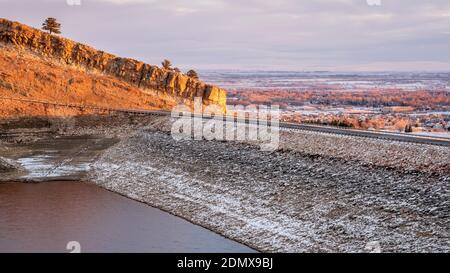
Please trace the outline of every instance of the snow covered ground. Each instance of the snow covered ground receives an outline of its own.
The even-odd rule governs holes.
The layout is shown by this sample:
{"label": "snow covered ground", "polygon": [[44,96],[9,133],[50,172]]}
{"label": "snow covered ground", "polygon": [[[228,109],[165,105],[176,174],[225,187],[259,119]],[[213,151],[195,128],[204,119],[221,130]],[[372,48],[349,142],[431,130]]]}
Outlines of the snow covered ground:
{"label": "snow covered ground", "polygon": [[325,251],[330,252],[367,252],[366,246],[378,241],[383,252],[450,252],[450,191],[449,148],[419,145],[309,132],[283,132],[281,147],[277,152],[268,153],[251,144],[215,141],[173,140],[169,133],[157,129],[141,131],[106,151],[91,168],[90,179],[95,183],[116,192],[179,216],[262,251],[285,252]]}
{"label": "snow covered ground", "polygon": [[6,158],[0,157],[0,173],[7,172],[17,171],[20,167],[17,163],[11,160]]}

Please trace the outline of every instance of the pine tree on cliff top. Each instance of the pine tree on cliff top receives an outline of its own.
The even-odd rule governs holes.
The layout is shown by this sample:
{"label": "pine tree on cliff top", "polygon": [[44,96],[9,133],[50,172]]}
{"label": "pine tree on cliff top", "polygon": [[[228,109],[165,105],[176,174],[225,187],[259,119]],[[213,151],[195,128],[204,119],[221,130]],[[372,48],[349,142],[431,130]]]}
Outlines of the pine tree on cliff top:
{"label": "pine tree on cliff top", "polygon": [[60,28],[61,28],[61,24],[57,22],[58,21],[54,18],[50,17],[46,19],[42,26],[42,29],[48,31],[49,31],[50,34],[54,33],[59,34],[61,33]]}
{"label": "pine tree on cliff top", "polygon": [[162,63],[161,63],[163,68],[167,70],[171,70],[172,68],[171,69],[172,64],[171,61],[170,61],[166,59],[165,60],[164,59]]}
{"label": "pine tree on cliff top", "polygon": [[196,79],[198,80],[199,78],[198,73],[194,70],[190,69],[192,70],[190,70],[187,72],[187,76],[191,78]]}

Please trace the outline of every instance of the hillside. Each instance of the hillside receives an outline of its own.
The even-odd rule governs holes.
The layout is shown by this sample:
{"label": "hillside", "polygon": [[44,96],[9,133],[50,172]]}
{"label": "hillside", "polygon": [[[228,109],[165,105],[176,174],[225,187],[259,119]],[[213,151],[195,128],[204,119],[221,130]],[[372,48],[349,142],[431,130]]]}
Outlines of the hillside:
{"label": "hillside", "polygon": [[[170,110],[174,105],[181,103],[192,105],[193,97],[202,97],[204,105],[217,104],[225,110],[226,96],[225,91],[215,86],[207,84],[171,70],[167,70],[132,59],[122,58],[58,36],[52,35],[19,23],[0,18],[0,97],[4,97],[88,105],[116,108],[151,109],[161,109]],[[41,105],[0,99],[0,117],[35,116],[59,116],[89,114],[87,110],[70,109],[59,107],[45,107]]]}

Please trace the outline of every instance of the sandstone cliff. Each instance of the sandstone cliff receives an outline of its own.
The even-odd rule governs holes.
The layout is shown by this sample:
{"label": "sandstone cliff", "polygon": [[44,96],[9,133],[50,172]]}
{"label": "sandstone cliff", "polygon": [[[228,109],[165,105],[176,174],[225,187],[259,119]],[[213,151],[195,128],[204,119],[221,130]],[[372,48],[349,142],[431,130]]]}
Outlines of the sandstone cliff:
{"label": "sandstone cliff", "polygon": [[[37,56],[40,56],[62,64],[81,69],[89,73],[95,73],[111,77],[119,81],[123,85],[127,85],[140,90],[151,91],[164,98],[171,98],[176,103],[182,102],[189,105],[192,101],[194,97],[202,97],[205,105],[213,104],[220,105],[225,111],[226,95],[225,91],[215,86],[204,83],[198,80],[193,79],[181,73],[165,70],[156,66],[147,64],[139,61],[127,58],[122,58],[58,36],[52,35],[19,23],[0,18],[0,44],[4,44],[1,50],[5,51],[11,48],[32,52]],[[174,103],[167,103],[167,106],[173,106]],[[3,71],[3,73],[8,73],[8,71]]]}

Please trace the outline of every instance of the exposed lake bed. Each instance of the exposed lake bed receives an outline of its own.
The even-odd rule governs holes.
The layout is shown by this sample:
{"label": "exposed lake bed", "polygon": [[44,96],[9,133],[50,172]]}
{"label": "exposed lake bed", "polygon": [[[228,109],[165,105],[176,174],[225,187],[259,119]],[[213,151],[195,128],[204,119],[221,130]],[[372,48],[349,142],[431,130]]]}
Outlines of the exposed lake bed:
{"label": "exposed lake bed", "polygon": [[25,182],[56,181],[74,181],[83,180],[89,170],[90,165],[103,150],[118,142],[119,139],[89,136],[60,136],[56,137],[46,137],[33,142],[25,143],[12,143],[4,144],[1,153],[2,156],[15,160],[20,165],[21,169],[19,172],[7,173],[3,175],[0,181],[21,181]]}

